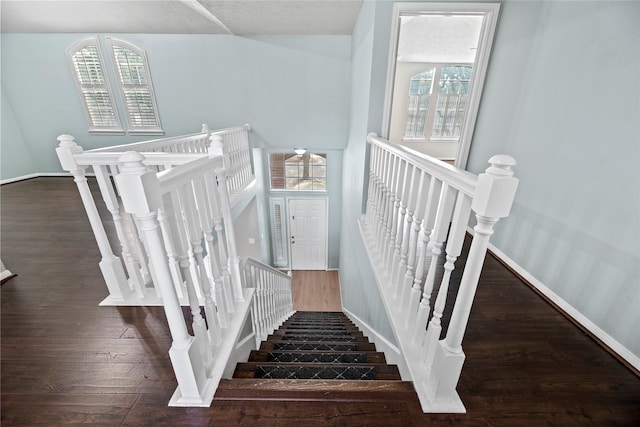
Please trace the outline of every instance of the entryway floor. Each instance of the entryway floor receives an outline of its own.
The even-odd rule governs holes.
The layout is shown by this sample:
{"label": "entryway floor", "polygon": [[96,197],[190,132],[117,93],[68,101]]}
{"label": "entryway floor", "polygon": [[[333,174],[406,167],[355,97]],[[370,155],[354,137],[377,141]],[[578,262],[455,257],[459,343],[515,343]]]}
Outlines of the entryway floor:
{"label": "entryway floor", "polygon": [[326,271],[294,270],[292,277],[292,283],[293,305],[295,310],[302,311],[342,311],[340,288],[338,271]]}

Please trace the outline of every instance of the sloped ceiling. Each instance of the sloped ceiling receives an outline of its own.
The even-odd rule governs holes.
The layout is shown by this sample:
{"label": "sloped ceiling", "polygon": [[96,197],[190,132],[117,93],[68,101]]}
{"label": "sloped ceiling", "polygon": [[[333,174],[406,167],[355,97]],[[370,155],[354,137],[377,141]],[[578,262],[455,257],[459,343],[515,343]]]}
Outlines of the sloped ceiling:
{"label": "sloped ceiling", "polygon": [[83,33],[88,32],[111,33],[180,34],[283,35],[289,34],[310,35],[350,35],[361,7],[363,0],[232,0],[226,1],[206,0],[1,0],[0,5],[0,30],[5,33]]}

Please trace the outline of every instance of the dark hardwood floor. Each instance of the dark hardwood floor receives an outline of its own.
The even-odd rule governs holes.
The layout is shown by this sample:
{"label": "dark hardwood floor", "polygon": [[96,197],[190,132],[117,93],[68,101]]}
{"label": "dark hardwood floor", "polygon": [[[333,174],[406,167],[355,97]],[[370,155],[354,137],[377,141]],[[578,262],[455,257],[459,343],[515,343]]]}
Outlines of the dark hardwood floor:
{"label": "dark hardwood floor", "polygon": [[498,426],[640,426],[640,379],[537,295],[492,257],[488,255],[463,346],[467,357],[458,388],[467,409],[467,414],[422,414],[414,400],[384,404],[377,402],[272,402],[214,401],[212,408],[171,408],[166,406],[176,384],[167,352],[171,341],[161,307],[97,307],[107,293],[97,265],[99,254],[73,181],[68,178],[39,178],[1,186],[1,259],[16,276],[1,287],[1,426],[63,425],[72,424],[115,426],[290,426],[410,426],[417,425]]}

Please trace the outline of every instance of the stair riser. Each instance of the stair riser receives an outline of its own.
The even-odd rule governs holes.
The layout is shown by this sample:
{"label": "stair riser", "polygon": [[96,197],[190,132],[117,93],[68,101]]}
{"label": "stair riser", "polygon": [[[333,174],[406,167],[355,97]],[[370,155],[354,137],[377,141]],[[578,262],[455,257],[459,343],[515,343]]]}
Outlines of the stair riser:
{"label": "stair riser", "polygon": [[234,374],[234,378],[260,378],[283,379],[311,379],[334,380],[359,380],[363,381],[380,380],[400,380],[399,371],[395,365],[351,364],[335,364],[331,365],[295,363],[287,364],[249,363],[238,363]]}

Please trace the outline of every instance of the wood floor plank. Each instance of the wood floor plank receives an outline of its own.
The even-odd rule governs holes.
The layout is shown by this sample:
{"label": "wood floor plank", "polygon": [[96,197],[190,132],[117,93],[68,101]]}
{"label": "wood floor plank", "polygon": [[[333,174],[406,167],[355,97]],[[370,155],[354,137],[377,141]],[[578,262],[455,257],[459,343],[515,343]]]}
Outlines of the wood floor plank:
{"label": "wood floor plank", "polygon": [[318,271],[296,270],[292,272],[292,294],[294,309],[301,311],[341,311],[342,307],[338,271]]}

